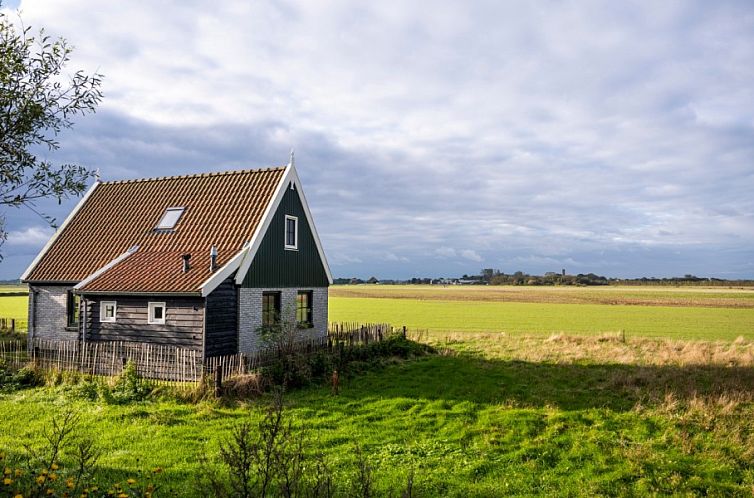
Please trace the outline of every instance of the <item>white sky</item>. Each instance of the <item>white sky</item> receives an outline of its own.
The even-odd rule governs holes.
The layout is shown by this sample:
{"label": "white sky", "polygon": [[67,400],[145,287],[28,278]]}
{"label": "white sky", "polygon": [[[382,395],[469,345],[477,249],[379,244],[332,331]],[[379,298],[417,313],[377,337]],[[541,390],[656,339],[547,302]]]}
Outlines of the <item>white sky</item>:
{"label": "white sky", "polygon": [[[723,277],[754,277],[754,5],[750,2],[363,2],[221,2],[166,1],[24,0],[20,4],[24,23],[67,38],[76,48],[69,67],[104,73],[105,99],[97,115],[84,118],[62,141],[64,147],[54,159],[99,167],[105,180],[286,163],[289,149],[296,148],[297,163],[335,276],[395,277],[473,273],[484,267],[537,272],[566,270],[620,276],[699,274]],[[44,223],[25,212],[8,212],[9,236],[0,278],[17,277],[44,240]],[[48,207],[62,219],[71,205]]]}

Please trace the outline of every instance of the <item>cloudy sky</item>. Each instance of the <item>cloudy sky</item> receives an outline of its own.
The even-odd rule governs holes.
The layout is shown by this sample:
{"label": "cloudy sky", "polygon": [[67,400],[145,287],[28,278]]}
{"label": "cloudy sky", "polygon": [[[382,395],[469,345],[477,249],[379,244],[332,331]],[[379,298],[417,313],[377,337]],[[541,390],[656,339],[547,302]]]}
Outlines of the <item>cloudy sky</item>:
{"label": "cloudy sky", "polygon": [[[80,119],[73,131],[61,136],[62,149],[49,159],[77,162],[100,170],[105,180],[286,164],[291,147],[335,276],[398,277],[472,274],[485,267],[541,273],[546,271],[593,272],[609,276],[668,276],[690,274],[733,278],[754,276],[754,2],[642,2],[459,2],[198,1],[4,0],[6,13],[21,8],[24,23],[67,38],[76,48],[69,67],[104,73],[104,100],[97,114]],[[0,278],[17,278],[52,232],[30,210],[7,211],[9,233]],[[74,202],[41,206],[62,220]]]}

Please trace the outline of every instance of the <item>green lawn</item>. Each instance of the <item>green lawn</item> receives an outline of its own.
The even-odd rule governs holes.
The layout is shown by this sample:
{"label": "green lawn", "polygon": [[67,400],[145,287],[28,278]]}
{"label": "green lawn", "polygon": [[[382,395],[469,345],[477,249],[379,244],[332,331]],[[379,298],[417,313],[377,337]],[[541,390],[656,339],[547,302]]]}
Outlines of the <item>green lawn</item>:
{"label": "green lawn", "polygon": [[[750,366],[741,370],[724,365],[626,364],[606,362],[597,355],[585,362],[523,361],[519,356],[539,347],[553,354],[576,354],[572,345],[530,338],[526,344],[510,337],[506,345],[519,351],[472,356],[465,354],[429,357],[397,363],[344,380],[340,396],[333,396],[327,386],[288,393],[289,415],[308,428],[311,438],[332,464],[341,484],[353,479],[353,447],[357,442],[364,450],[383,491],[401,486],[409,469],[415,469],[417,496],[499,496],[503,494],[569,495],[679,493],[746,496],[754,483],[754,439],[748,422],[754,414],[751,402],[754,374]],[[206,402],[194,406],[165,400],[118,406],[69,399],[62,389],[37,388],[0,396],[0,448],[18,456],[20,441],[40,441],[43,428],[66,407],[71,406],[84,415],[86,432],[95,436],[104,453],[99,477],[109,481],[125,479],[158,466],[165,468],[164,486],[190,496],[199,467],[197,456],[202,451],[212,452],[234,424],[248,417],[258,420],[264,402],[228,408]],[[604,356],[664,347],[661,343],[643,342],[606,344],[595,339],[586,348],[600,348]],[[744,359],[753,352],[751,344],[738,351]]]}
{"label": "green lawn", "polygon": [[450,301],[379,298],[381,299],[330,297],[330,317],[332,321],[381,322],[404,325],[443,333],[448,332],[490,331],[517,334],[548,334],[564,332],[574,334],[596,334],[623,330],[631,336],[667,337],[680,339],[733,340],[740,336],[754,339],[754,309],[608,305],[504,302]]}

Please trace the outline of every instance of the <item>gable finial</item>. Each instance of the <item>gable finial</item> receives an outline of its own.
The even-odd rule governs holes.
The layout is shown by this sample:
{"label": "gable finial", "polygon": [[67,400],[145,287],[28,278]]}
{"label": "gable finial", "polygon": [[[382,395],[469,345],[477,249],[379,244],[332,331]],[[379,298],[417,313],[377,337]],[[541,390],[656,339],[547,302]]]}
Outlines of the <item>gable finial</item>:
{"label": "gable finial", "polygon": [[295,149],[291,148],[290,155],[289,166],[294,167],[295,167],[295,163],[294,150]]}

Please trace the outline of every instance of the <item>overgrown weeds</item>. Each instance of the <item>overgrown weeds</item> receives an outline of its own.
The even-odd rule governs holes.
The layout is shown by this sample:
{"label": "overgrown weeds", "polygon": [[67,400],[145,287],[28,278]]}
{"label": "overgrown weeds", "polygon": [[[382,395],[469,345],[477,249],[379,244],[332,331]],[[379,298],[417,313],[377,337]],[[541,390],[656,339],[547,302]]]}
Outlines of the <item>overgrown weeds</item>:
{"label": "overgrown weeds", "polygon": [[[97,464],[102,455],[102,451],[96,444],[94,439],[82,429],[81,416],[76,411],[69,409],[52,418],[49,425],[42,430],[41,444],[22,443],[20,447],[12,448],[10,453],[0,452],[0,466],[3,470],[2,483],[0,487],[0,497],[8,496],[28,498],[86,496],[153,497],[157,489],[154,478],[146,479],[129,478],[122,484],[118,482],[104,483],[96,479]],[[154,471],[152,477],[160,472]]]}
{"label": "overgrown weeds", "polygon": [[[340,467],[337,477],[334,468],[313,444],[305,425],[296,425],[286,413],[282,389],[276,387],[270,404],[261,420],[255,423],[249,420],[242,421],[231,429],[228,437],[219,444],[219,448],[211,454],[206,452],[200,457],[202,471],[197,481],[197,494],[203,496],[250,498],[263,497],[296,497],[329,498],[338,496],[368,498],[386,495],[377,491],[378,483],[375,474],[376,466],[358,444],[353,445],[353,460],[351,469]],[[389,490],[391,496],[414,497],[414,475],[412,470],[407,477],[405,486],[397,490]]]}

